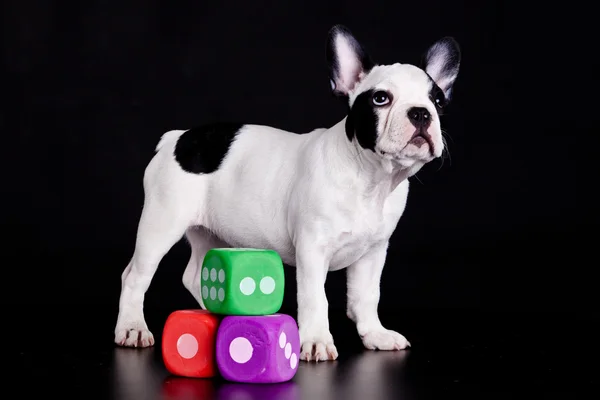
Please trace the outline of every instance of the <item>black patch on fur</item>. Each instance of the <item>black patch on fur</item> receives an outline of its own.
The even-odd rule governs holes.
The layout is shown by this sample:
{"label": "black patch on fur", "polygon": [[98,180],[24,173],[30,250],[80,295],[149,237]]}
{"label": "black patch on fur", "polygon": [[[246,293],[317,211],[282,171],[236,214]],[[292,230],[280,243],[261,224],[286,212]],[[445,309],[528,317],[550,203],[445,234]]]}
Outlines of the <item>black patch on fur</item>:
{"label": "black patch on fur", "polygon": [[[326,52],[326,57],[329,70],[329,76],[330,80],[335,82],[336,78],[339,74],[340,65],[335,48],[335,40],[338,35],[342,35],[347,38],[349,43],[362,65],[363,71],[366,73],[370,71],[375,65],[371,58],[360,43],[356,39],[347,27],[338,24],[332,27],[329,32],[327,41]],[[333,93],[337,96],[347,98],[347,96],[333,88]]]}
{"label": "black patch on fur", "polygon": [[346,120],[345,127],[347,137],[351,142],[355,137],[362,148],[374,151],[376,143],[377,137],[378,116],[376,112],[375,107],[372,102],[373,90],[368,90],[358,95],[349,112]]}
{"label": "black patch on fur", "polygon": [[232,123],[213,123],[190,129],[182,134],[177,141],[174,151],[174,155],[175,159],[183,170],[190,173],[199,174],[208,174],[217,171],[229,150],[231,144],[244,124]]}
{"label": "black patch on fur", "polygon": [[427,74],[429,78],[431,86],[429,93],[429,97],[435,106],[438,113],[441,117],[446,106],[449,102],[441,88],[437,85],[433,79]]}

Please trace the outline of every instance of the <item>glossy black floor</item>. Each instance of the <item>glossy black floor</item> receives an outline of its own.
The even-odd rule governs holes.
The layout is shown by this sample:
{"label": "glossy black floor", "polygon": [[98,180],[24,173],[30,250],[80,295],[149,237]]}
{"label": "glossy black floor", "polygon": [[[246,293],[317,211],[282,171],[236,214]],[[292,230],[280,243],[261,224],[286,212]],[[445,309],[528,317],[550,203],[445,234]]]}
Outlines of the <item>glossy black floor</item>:
{"label": "glossy black floor", "polygon": [[[212,399],[359,400],[445,398],[456,395],[462,398],[494,399],[522,397],[533,398],[593,398],[592,393],[598,386],[598,342],[600,330],[596,321],[589,317],[563,314],[513,314],[443,311],[400,312],[384,314],[382,318],[385,324],[404,333],[414,346],[410,351],[378,352],[363,350],[352,325],[343,315],[331,313],[332,331],[340,353],[338,361],[315,364],[302,363],[292,382],[275,385],[245,385],[224,382],[218,379],[186,379],[169,376],[161,360],[159,347],[144,349],[116,348],[112,343],[112,332],[115,316],[111,307],[74,304],[68,306],[47,304],[19,309],[6,306],[3,324],[6,328],[4,364],[10,371],[4,382],[19,390],[19,398],[52,397],[90,399]],[[159,340],[161,327],[170,310],[148,312],[148,322]]]}

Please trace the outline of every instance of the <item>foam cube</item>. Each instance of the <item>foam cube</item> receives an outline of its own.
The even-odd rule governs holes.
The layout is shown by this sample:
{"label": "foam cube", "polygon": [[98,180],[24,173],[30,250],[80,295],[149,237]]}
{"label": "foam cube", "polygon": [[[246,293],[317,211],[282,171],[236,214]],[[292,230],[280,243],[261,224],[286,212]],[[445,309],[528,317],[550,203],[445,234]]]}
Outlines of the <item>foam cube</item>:
{"label": "foam cube", "polygon": [[282,260],[276,252],[271,250],[231,248],[210,249],[204,257],[201,275],[201,295],[206,309],[216,314],[231,315],[266,315],[276,313],[282,305],[284,292],[284,272]]}
{"label": "foam cube", "polygon": [[179,310],[170,314],[166,321],[163,329],[162,344],[162,354],[164,363],[168,371],[172,374],[185,377],[203,378],[212,377],[217,374],[216,360],[215,356],[216,336],[219,324],[219,317],[205,310]]}
{"label": "foam cube", "polygon": [[290,316],[283,314],[275,314],[263,316],[230,316],[224,317],[219,326],[217,334],[216,353],[216,360],[218,369],[222,377],[229,381],[247,383],[277,383],[291,380],[297,372],[299,360],[300,344],[298,327],[295,320]]}

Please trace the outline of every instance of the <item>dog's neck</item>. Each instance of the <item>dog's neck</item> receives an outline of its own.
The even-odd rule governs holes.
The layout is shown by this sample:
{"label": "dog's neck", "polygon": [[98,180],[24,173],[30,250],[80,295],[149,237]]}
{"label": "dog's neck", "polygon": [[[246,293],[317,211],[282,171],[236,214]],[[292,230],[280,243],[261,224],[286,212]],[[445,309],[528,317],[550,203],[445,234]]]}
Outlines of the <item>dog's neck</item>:
{"label": "dog's neck", "polygon": [[325,141],[324,152],[325,162],[329,167],[331,173],[335,175],[335,181],[342,186],[352,190],[352,192],[365,198],[369,198],[385,200],[394,189],[403,181],[415,173],[415,168],[406,168],[369,150],[363,149],[356,140],[350,141],[345,130],[345,118],[323,133],[323,137]]}

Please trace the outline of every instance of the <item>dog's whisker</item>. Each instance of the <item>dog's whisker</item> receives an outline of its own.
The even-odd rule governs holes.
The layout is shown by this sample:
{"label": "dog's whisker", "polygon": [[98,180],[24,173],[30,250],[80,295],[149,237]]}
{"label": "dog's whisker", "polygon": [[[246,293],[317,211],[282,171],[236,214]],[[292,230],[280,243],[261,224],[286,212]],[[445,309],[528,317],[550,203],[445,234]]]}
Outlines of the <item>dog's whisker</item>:
{"label": "dog's whisker", "polygon": [[418,176],[418,174],[414,174],[413,176],[417,181],[423,185],[425,184],[420,180],[420,178]]}
{"label": "dog's whisker", "polygon": [[447,157],[451,167],[452,164],[452,159],[448,141],[447,138],[453,139],[451,137],[446,131],[442,130],[442,140],[444,144],[444,150],[442,153],[442,160]]}
{"label": "dog's whisker", "polygon": [[450,134],[446,130],[442,128],[441,131],[443,137],[447,137],[448,138],[454,142],[454,140]]}

